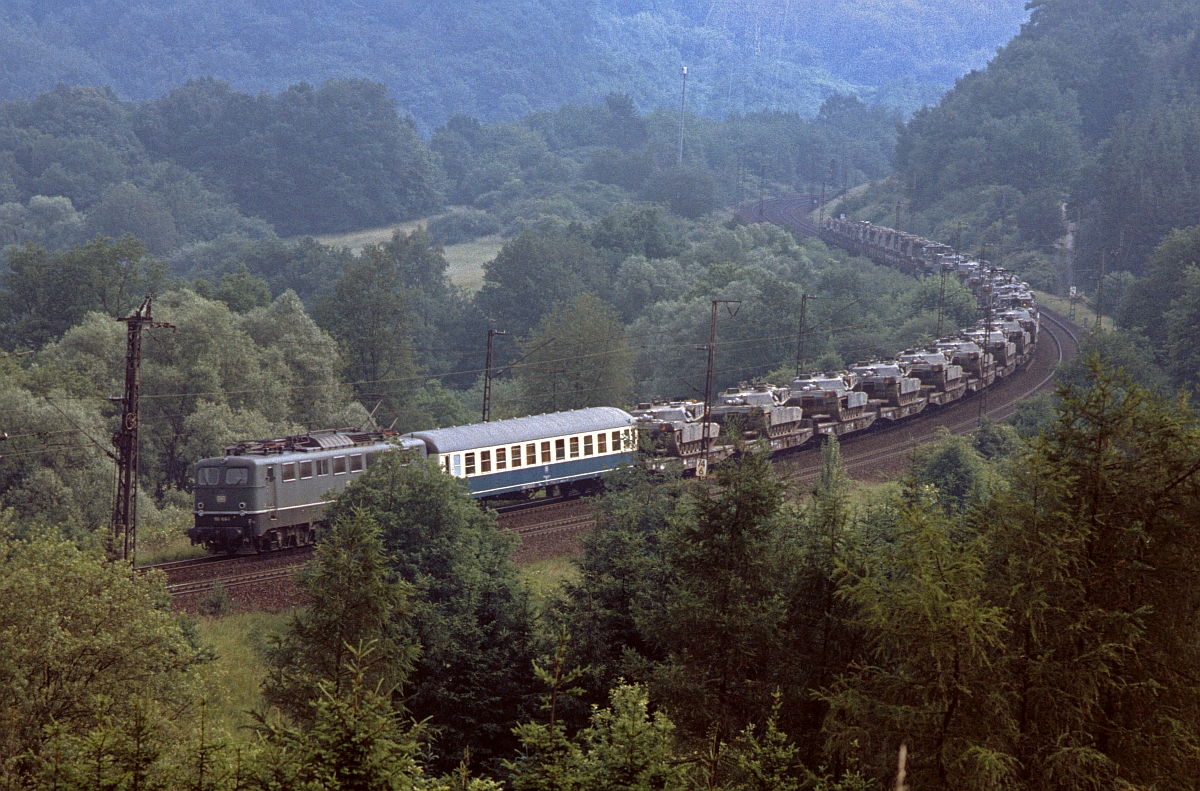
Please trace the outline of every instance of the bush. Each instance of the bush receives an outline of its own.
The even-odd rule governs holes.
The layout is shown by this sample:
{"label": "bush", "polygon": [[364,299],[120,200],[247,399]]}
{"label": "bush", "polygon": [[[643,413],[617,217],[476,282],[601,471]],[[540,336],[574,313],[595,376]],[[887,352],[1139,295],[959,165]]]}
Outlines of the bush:
{"label": "bush", "polygon": [[436,242],[445,245],[457,244],[471,241],[478,238],[498,233],[500,229],[499,223],[496,218],[486,212],[474,209],[469,209],[461,211],[448,213],[434,218],[429,221],[427,229]]}
{"label": "bush", "polygon": [[213,617],[221,617],[231,614],[236,606],[236,601],[231,598],[221,583],[217,581],[209,593],[199,604],[198,611],[201,615]]}

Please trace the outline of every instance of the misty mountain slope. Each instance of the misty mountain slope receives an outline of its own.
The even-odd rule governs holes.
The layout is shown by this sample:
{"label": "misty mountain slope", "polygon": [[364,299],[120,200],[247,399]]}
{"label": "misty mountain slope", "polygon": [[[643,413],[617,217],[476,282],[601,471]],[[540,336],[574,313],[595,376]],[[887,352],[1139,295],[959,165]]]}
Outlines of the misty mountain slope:
{"label": "misty mountain slope", "polygon": [[0,0],[0,99],[29,98],[60,83],[112,86],[124,99],[154,98],[193,77],[215,76],[242,90],[277,92],[296,82],[359,77],[381,81],[426,131],[458,111],[486,119],[518,117],[531,109],[551,109],[565,102],[592,102],[611,90],[630,92],[644,109],[678,101],[680,62],[690,65],[689,88],[697,111],[714,115],[763,109],[797,110],[812,114],[829,93],[853,91],[867,98],[910,108],[933,99],[959,75],[984,64],[998,46],[1015,34],[1025,15],[1022,0],[942,2],[932,6],[907,0],[820,3],[810,0],[480,0],[465,3],[301,0],[284,3],[261,0],[182,0],[168,4],[139,0],[128,2]]}

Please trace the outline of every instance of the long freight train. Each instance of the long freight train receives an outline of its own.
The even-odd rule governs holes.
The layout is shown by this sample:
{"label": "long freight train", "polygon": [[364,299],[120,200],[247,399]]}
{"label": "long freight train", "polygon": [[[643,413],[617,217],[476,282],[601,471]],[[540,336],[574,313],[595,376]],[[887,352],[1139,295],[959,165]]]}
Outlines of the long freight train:
{"label": "long freight train", "polygon": [[823,240],[916,275],[952,274],[972,290],[987,317],[973,327],[924,347],[900,351],[894,359],[861,361],[846,370],[804,372],[786,386],[743,383],[718,394],[708,410],[696,399],[641,403],[628,412],[614,408],[593,408],[406,434],[333,430],[229,446],[223,456],[200,461],[196,468],[195,523],[189,538],[215,552],[259,552],[312,543],[329,494],[339,492],[384,453],[399,452],[435,462],[444,473],[464,480],[471,495],[480,499],[522,495],[552,489],[584,493],[595,488],[604,475],[643,456],[677,460],[691,471],[749,448],[778,454],[809,445],[827,436],[843,436],[917,417],[983,390],[1031,361],[1039,336],[1039,312],[1032,290],[1011,273],[924,238],[868,224],[826,218],[819,229]]}

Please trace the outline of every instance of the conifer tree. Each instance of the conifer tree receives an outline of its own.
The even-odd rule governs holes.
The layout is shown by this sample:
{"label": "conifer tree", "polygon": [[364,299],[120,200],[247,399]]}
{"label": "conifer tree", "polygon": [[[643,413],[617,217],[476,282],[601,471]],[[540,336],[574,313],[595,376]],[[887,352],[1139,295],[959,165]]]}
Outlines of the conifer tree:
{"label": "conifer tree", "polygon": [[[311,706],[319,684],[325,683],[330,695],[339,696],[345,683],[351,682],[351,671],[364,674],[367,684],[383,684],[390,688],[400,686],[411,671],[417,652],[408,631],[410,585],[394,580],[383,551],[379,525],[361,510],[336,518],[327,534],[320,539],[313,559],[300,574],[297,584],[312,603],[292,617],[285,631],[267,651],[269,673],[263,688],[266,700],[294,718],[309,722],[313,714]],[[373,650],[360,656],[353,653],[356,645],[371,642]]]}
{"label": "conifer tree", "polygon": [[779,518],[783,492],[765,455],[747,454],[718,466],[715,487],[692,496],[675,514],[663,539],[670,578],[664,606],[639,614],[638,627],[667,658],[654,664],[652,689],[657,700],[665,702],[673,719],[693,735],[710,733],[717,742],[728,739],[768,710],[775,679],[788,668],[786,624],[788,616],[790,569],[794,566],[792,549],[781,539],[782,524]]}

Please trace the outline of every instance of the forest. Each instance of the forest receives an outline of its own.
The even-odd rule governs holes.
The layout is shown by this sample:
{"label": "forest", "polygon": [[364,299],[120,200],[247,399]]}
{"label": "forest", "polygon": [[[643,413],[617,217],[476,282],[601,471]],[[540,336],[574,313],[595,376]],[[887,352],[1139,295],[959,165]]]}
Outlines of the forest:
{"label": "forest", "polygon": [[533,111],[553,111],[565,103],[594,104],[610,92],[628,92],[643,111],[678,104],[680,65],[689,65],[692,102],[702,116],[718,118],[764,110],[796,111],[811,116],[828,94],[853,92],[874,102],[911,111],[935,98],[963,72],[983,65],[1027,17],[1021,1],[1007,0],[983,4],[958,0],[923,7],[901,2],[855,3],[664,0],[596,0],[592,2],[477,0],[467,6],[362,0],[351,4],[312,0],[273,4],[228,0],[163,4],[141,0],[117,4],[64,0],[49,5],[28,0],[0,1],[0,100],[29,99],[61,83],[113,88],[123,100],[153,99],[192,79],[214,76],[245,92],[281,92],[294,84],[363,78],[384,84],[426,134],[461,112],[487,121],[516,120]]}
{"label": "forest", "polygon": [[[1200,771],[1200,592],[1195,573],[1200,557],[1200,223],[1194,178],[1200,163],[1197,9],[1178,0],[1049,0],[1033,3],[1021,31],[990,60],[988,30],[1021,23],[1024,11],[955,3],[880,19],[873,4],[796,5],[806,31],[770,3],[479,4],[457,21],[440,8],[363,4],[358,18],[314,1],[287,20],[255,5],[38,4],[5,0],[0,61],[11,68],[0,121],[0,789],[174,790],[855,791],[884,788],[1067,791],[1193,788]],[[808,358],[827,371],[933,339],[941,304],[951,331],[979,316],[968,289],[910,277],[730,211],[760,198],[825,189],[830,211],[912,230],[1019,271],[1052,299],[1074,286],[1105,319],[1083,330],[1081,354],[1058,370],[1058,389],[1022,404],[1013,419],[916,447],[898,481],[853,481],[835,439],[823,444],[818,480],[805,486],[779,476],[767,457],[745,452],[700,481],[660,465],[618,470],[591,504],[597,523],[550,583],[512,560],[516,539],[438,468],[389,458],[372,466],[336,500],[298,584],[308,605],[276,614],[235,615],[237,592],[214,591],[195,618],[173,610],[161,572],[137,574],[104,558],[126,340],[122,318],[152,292],[156,328],[143,341],[139,548],[169,558],[191,517],[194,464],[235,440],[370,423],[403,431],[479,420],[486,331],[499,328],[492,419],[698,393],[713,298],[741,300],[718,320],[715,385],[788,380],[794,371],[799,304],[808,295]],[[681,119],[676,90],[628,72],[700,50],[728,90],[697,66],[695,103]],[[456,282],[448,250],[486,238],[496,245],[473,286]],[[318,234],[395,228],[361,246],[321,242]],[[912,98],[976,66],[926,108]],[[769,31],[752,56],[750,20]],[[470,46],[438,48],[451,29]]]}

